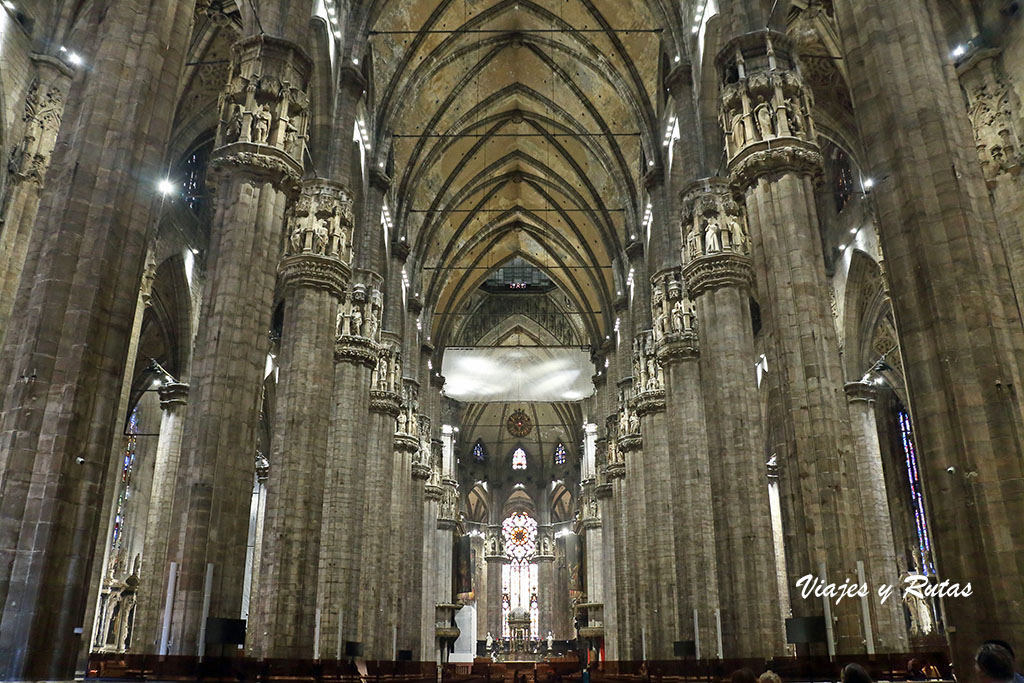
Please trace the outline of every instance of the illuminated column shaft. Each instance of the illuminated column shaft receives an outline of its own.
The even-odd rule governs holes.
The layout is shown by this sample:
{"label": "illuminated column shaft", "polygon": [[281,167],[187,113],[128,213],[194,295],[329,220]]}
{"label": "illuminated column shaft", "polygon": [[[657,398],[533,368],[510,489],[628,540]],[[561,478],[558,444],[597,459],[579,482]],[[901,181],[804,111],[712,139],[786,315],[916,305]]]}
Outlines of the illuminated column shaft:
{"label": "illuminated column shaft", "polygon": [[702,386],[707,407],[707,433],[713,498],[724,655],[728,657],[767,657],[781,654],[783,627],[776,582],[767,579],[776,575],[762,423],[754,364],[753,334],[749,310],[750,286],[753,275],[743,218],[726,180],[709,179],[689,185],[683,192],[682,211],[685,240],[683,272],[689,294],[695,301],[701,347]]}
{"label": "illuminated column shaft", "polygon": [[[773,445],[778,458],[786,537],[787,566],[794,616],[822,615],[821,601],[804,599],[794,585],[802,575],[826,573],[829,582],[856,581],[856,563],[863,546],[853,474],[848,410],[841,392],[842,379],[837,338],[830,308],[814,188],[822,167],[811,113],[811,94],[800,76],[791,40],[773,31],[761,31],[732,38],[720,51],[717,64],[722,83],[721,106],[723,127],[727,129],[730,179],[744,199],[752,246],[751,250],[769,355],[769,382],[785,410],[781,441]],[[832,608],[836,644],[839,654],[865,651],[859,606],[850,600]],[[713,319],[719,312],[732,311],[736,325],[749,330],[745,301],[734,286],[710,290],[706,297],[709,330],[722,328]],[[723,362],[744,363],[745,380],[751,381],[753,358],[722,331]]]}
{"label": "illuminated column shaft", "polygon": [[[876,389],[871,383],[853,382],[845,385],[855,442],[855,461],[866,542],[864,562],[867,568],[869,585],[875,587],[887,584],[896,585],[900,582],[880,446],[874,409]],[[902,602],[890,598],[883,604],[874,598],[870,602],[873,636],[878,652],[905,652],[909,648]]]}
{"label": "illuminated column shaft", "polygon": [[279,284],[283,292],[284,322],[280,347],[275,426],[258,588],[253,597],[246,645],[253,656],[311,659],[315,653],[317,594],[313,588],[318,582],[325,471],[333,385],[333,350],[340,302],[348,285],[352,219],[352,197],[346,187],[323,180],[307,181],[289,219],[288,253],[279,266]]}
{"label": "illuminated column shaft", "polygon": [[717,656],[717,611],[719,607],[719,583],[716,554],[714,516],[704,399],[699,361],[700,354],[691,302],[685,298],[678,267],[658,272],[653,279],[652,312],[658,360],[663,368],[665,378],[666,412],[672,449],[669,475],[673,483],[674,531],[677,553],[676,574],[679,608],[678,640],[692,640],[699,657],[707,658]]}
{"label": "illuminated column shaft", "polygon": [[133,624],[132,652],[153,652],[157,650],[166,587],[160,583],[167,560],[168,542],[172,526],[172,513],[180,456],[189,385],[182,383],[171,383],[160,387],[161,421],[154,467],[153,479],[145,531],[143,567],[140,578],[139,595],[162,596],[158,599],[140,600],[137,605]]}

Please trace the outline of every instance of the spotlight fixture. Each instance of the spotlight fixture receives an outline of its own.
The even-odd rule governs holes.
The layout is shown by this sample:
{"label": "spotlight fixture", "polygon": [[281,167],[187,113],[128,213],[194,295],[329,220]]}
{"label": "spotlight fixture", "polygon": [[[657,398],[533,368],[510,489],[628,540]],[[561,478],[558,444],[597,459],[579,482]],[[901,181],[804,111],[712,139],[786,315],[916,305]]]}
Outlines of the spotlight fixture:
{"label": "spotlight fixture", "polygon": [[169,179],[166,178],[159,181],[158,186],[158,190],[162,195],[167,196],[171,195],[175,190],[175,184]]}

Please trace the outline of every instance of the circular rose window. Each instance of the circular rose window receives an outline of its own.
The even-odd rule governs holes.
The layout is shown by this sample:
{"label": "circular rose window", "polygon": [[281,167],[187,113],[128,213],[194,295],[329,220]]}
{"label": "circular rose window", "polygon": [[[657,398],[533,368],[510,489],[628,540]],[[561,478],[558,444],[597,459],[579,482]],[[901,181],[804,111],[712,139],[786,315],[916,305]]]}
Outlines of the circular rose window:
{"label": "circular rose window", "polygon": [[507,421],[507,428],[510,434],[515,437],[520,438],[526,437],[532,431],[532,423],[529,417],[524,411],[520,409],[513,412],[509,417]]}

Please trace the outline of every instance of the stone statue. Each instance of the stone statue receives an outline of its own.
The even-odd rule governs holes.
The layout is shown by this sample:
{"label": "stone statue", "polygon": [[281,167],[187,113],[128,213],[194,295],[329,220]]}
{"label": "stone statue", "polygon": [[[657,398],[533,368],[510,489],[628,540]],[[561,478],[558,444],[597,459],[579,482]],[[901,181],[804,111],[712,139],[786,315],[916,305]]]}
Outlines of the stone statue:
{"label": "stone statue", "polygon": [[735,216],[726,215],[726,223],[731,236],[734,247],[741,251],[746,249],[746,237],[741,223]]}
{"label": "stone statue", "polygon": [[689,259],[694,259],[700,256],[698,242],[698,234],[694,231],[689,231],[687,238],[687,248]]}
{"label": "stone statue", "polygon": [[619,410],[619,430],[621,434],[628,434],[628,418],[625,411]]}
{"label": "stone statue", "polygon": [[272,119],[271,113],[263,105],[259,105],[253,119],[252,130],[252,141],[258,144],[264,144],[268,143],[270,127]]}
{"label": "stone statue", "polygon": [[630,434],[635,434],[639,433],[639,420],[636,414],[630,414],[629,418],[629,422]]}
{"label": "stone statue", "polygon": [[682,300],[678,300],[674,305],[672,311],[672,326],[674,331],[680,332],[685,331],[686,328],[684,324],[683,305]]}
{"label": "stone statue", "polygon": [[733,115],[731,122],[732,137],[737,150],[741,148],[745,145],[746,141],[744,118],[742,113],[738,112]]}
{"label": "stone statue", "polygon": [[314,223],[313,230],[314,245],[312,249],[314,253],[321,255],[325,254],[328,240],[328,232],[323,222],[319,221]]}
{"label": "stone statue", "polygon": [[225,142],[235,142],[239,140],[242,130],[242,123],[244,115],[243,105],[235,103],[231,108],[230,113],[225,130]]}
{"label": "stone statue", "polygon": [[371,310],[366,319],[366,338],[375,339],[377,321],[375,312],[371,309]]}
{"label": "stone statue", "polygon": [[547,649],[549,653],[553,652],[553,633],[549,630],[546,640],[547,642]]}
{"label": "stone statue", "polygon": [[713,253],[721,251],[721,247],[719,235],[720,226],[716,219],[712,218],[708,220],[705,230],[705,253]]}
{"label": "stone statue", "polygon": [[791,135],[795,136],[801,133],[803,128],[803,123],[801,119],[801,113],[799,105],[794,99],[790,98],[785,101],[784,106],[788,122],[789,129]]}
{"label": "stone statue", "polygon": [[775,136],[773,125],[771,107],[768,102],[762,102],[755,108],[754,112],[762,141]]}
{"label": "stone statue", "polygon": [[490,632],[487,632],[486,637],[486,648],[488,652],[492,650],[494,645],[494,640]]}
{"label": "stone statue", "polygon": [[693,303],[690,302],[684,306],[683,319],[684,329],[687,330],[692,329],[695,315],[695,308]]}
{"label": "stone statue", "polygon": [[338,311],[336,322],[336,336],[342,336],[348,334],[348,317],[345,313],[345,309],[343,308]]}
{"label": "stone statue", "polygon": [[358,336],[362,334],[363,315],[358,307],[353,307],[351,315],[351,334]]}

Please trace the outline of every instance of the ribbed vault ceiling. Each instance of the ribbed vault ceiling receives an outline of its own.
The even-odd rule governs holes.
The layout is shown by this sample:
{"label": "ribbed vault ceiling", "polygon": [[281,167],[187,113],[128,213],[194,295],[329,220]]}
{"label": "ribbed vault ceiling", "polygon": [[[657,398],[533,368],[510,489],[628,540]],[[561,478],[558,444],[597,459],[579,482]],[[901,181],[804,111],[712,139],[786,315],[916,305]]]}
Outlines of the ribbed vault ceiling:
{"label": "ribbed vault ceiling", "polygon": [[639,231],[646,203],[642,179],[657,138],[655,114],[662,49],[664,18],[656,19],[644,0],[395,0],[373,6],[371,40],[376,138],[391,145],[396,227],[412,247],[413,261],[423,269],[422,298],[435,312],[431,331],[443,333],[445,314],[460,312],[491,270],[517,254],[544,269],[582,315],[590,343],[598,343],[614,323],[611,305],[617,290],[612,264],[621,264],[624,245]]}

